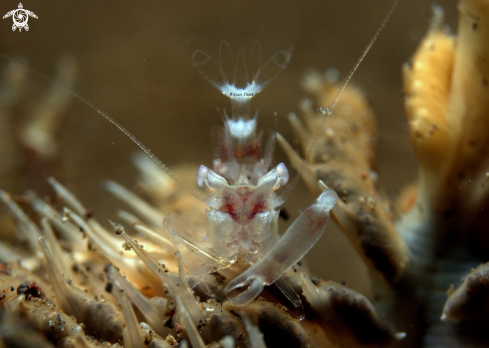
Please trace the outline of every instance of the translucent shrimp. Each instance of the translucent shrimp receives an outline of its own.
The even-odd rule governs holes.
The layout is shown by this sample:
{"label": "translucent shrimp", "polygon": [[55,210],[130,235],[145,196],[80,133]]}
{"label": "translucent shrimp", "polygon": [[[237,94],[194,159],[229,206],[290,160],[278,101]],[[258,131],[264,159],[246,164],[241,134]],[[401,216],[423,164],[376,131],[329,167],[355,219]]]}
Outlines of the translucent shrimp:
{"label": "translucent shrimp", "polygon": [[[195,50],[192,54],[193,65],[205,76],[210,83],[230,99],[232,107],[232,119],[226,116],[224,128],[219,139],[220,148],[219,157],[215,159],[213,170],[201,165],[197,175],[197,184],[211,193],[205,201],[211,209],[207,214],[207,235],[215,252],[230,263],[250,265],[227,284],[224,290],[228,299],[235,304],[244,305],[256,298],[266,285],[276,284],[297,309],[298,317],[302,318],[302,305],[299,297],[282,277],[285,272],[303,258],[321,236],[329,219],[329,212],[336,203],[337,195],[333,190],[327,190],[293,222],[280,238],[278,231],[278,209],[297,182],[298,176],[281,197],[274,193],[288,182],[289,176],[286,166],[282,163],[269,170],[272,148],[267,148],[268,153],[261,154],[261,140],[256,130],[257,112],[252,119],[249,113],[251,98],[257,93],[283,69],[290,59],[290,49],[274,54],[259,67],[255,74],[250,74],[248,67],[254,56],[262,58],[260,42],[255,41],[248,56],[244,47],[238,47],[234,53],[227,41],[222,41],[216,59],[201,50]],[[393,7],[338,93],[330,108],[325,109],[325,118],[330,115],[342,91],[379,34],[393,9]],[[227,77],[225,67],[231,66],[231,78]],[[231,61],[227,66],[223,61],[224,56],[230,57]],[[238,84],[240,68],[244,75]],[[316,144],[314,140],[309,154]],[[235,290],[243,290],[237,296]],[[263,81],[260,76],[268,76]]]}

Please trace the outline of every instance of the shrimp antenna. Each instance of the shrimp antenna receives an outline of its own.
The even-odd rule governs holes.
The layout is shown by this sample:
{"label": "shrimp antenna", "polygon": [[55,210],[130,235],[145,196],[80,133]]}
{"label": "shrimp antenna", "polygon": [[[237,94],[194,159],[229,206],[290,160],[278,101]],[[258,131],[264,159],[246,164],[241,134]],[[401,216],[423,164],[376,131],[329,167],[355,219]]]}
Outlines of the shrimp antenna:
{"label": "shrimp antenna", "polygon": [[5,53],[0,53],[0,56],[10,61],[13,61],[21,65],[31,73],[39,77],[44,80],[55,84],[74,97],[87,105],[111,123],[127,136],[131,140],[144,152],[167,174],[184,189],[200,201],[205,202],[205,196],[196,191],[184,182],[163,163],[154,153],[125,128],[114,119],[80,95],[61,83],[42,73],[28,66],[24,63],[9,57]]}
{"label": "shrimp antenna", "polygon": [[329,107],[318,107],[318,112],[324,116],[314,137],[311,145],[303,162],[296,175],[289,186],[283,191],[282,196],[283,200],[286,200],[299,181],[315,150],[319,136],[324,129],[328,117],[332,115],[334,108],[342,93],[350,81],[352,77],[364,59],[384,28],[391,16],[399,1],[400,0],[395,0],[391,6],[386,16],[367,46],[361,55],[343,83]]}

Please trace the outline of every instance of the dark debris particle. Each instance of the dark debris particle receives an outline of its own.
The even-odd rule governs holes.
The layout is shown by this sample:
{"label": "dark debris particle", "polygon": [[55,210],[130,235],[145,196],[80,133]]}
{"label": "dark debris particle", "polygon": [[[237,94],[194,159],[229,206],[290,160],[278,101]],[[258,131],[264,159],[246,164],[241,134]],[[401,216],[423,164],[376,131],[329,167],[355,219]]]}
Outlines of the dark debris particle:
{"label": "dark debris particle", "polygon": [[26,296],[27,299],[29,292],[29,285],[27,284],[20,284],[17,288],[17,295],[22,295],[22,294]]}
{"label": "dark debris particle", "polygon": [[[124,231],[124,227],[116,223],[109,220],[110,224],[111,224],[115,234],[118,235],[122,234]],[[135,241],[136,243],[138,242],[136,241]]]}
{"label": "dark debris particle", "polygon": [[310,279],[311,280],[313,284],[317,286],[321,281],[321,279],[317,277],[313,276],[311,276]]}
{"label": "dark debris particle", "polygon": [[56,320],[56,325],[57,329],[61,331],[64,330],[63,323],[64,325],[64,323],[61,318],[61,316],[62,315],[58,314]]}
{"label": "dark debris particle", "polygon": [[290,219],[290,214],[284,209],[280,209],[279,214],[279,215],[284,221],[288,221],[289,217]]}
{"label": "dark debris particle", "polygon": [[19,204],[28,204],[28,200],[25,196],[21,195],[19,195],[18,197],[17,195],[16,202]]}
{"label": "dark debris particle", "polygon": [[145,345],[149,345],[153,340],[153,336],[151,332],[151,331],[145,336],[143,344]]}
{"label": "dark debris particle", "polygon": [[41,287],[39,286],[34,282],[33,282],[28,286],[30,287],[29,292],[32,297],[39,298],[43,297],[44,295]]}
{"label": "dark debris particle", "polygon": [[113,286],[112,282],[107,282],[105,286],[105,291],[109,293],[111,293],[113,288]]}
{"label": "dark debris particle", "polygon": [[236,311],[232,310],[230,310],[230,313],[235,316],[235,317],[239,319],[241,317]]}
{"label": "dark debris particle", "polygon": [[164,326],[169,328],[173,328],[172,319],[172,317],[170,317],[164,322]]}
{"label": "dark debris particle", "polygon": [[93,217],[94,215],[94,211],[91,209],[87,209],[85,212],[85,218],[87,218],[88,219]]}

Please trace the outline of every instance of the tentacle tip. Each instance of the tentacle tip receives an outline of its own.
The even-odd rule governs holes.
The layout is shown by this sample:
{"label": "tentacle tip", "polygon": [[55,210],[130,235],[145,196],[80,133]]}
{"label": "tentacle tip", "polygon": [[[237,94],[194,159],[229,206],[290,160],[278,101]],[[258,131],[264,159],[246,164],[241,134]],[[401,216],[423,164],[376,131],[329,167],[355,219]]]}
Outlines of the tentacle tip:
{"label": "tentacle tip", "polygon": [[330,190],[329,189],[329,188],[321,179],[320,181],[319,179],[318,184],[322,191]]}
{"label": "tentacle tip", "polygon": [[115,234],[117,235],[121,235],[125,231],[123,226],[114,222],[110,220],[108,220],[112,227]]}
{"label": "tentacle tip", "polygon": [[283,147],[284,142],[285,143],[287,143],[287,142],[283,136],[278,132],[276,132],[275,135],[276,138]]}

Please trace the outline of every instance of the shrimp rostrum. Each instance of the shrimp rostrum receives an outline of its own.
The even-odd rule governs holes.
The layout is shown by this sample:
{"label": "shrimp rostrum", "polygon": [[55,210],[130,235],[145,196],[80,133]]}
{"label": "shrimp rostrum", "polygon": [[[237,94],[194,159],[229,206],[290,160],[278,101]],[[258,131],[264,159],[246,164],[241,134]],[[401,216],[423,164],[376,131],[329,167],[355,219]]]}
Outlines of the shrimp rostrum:
{"label": "shrimp rostrum", "polygon": [[[318,240],[325,229],[329,218],[329,213],[336,201],[336,193],[332,190],[325,190],[312,205],[305,209],[280,237],[278,230],[279,208],[286,198],[276,194],[277,190],[287,184],[290,175],[283,162],[271,168],[275,133],[271,134],[262,150],[261,133],[257,133],[257,113],[251,118],[250,107],[251,99],[267,85],[289,63],[292,47],[281,51],[262,61],[261,42],[255,41],[248,53],[243,46],[234,51],[227,42],[222,41],[219,48],[219,57],[214,58],[202,50],[195,50],[192,54],[193,65],[203,74],[210,83],[230,99],[232,107],[231,117],[224,110],[224,127],[218,135],[218,152],[212,169],[200,165],[197,175],[197,184],[211,193],[205,200],[210,209],[207,213],[207,236],[210,248],[196,253],[211,255],[221,268],[229,267],[239,274],[227,284],[224,290],[227,298],[235,304],[246,304],[253,300],[266,286],[275,283],[289,299],[293,298],[300,303],[299,299],[282,277],[286,271],[299,262]],[[232,58],[232,77],[228,77],[222,65],[223,57]],[[190,236],[182,232],[181,237],[192,245]]]}

